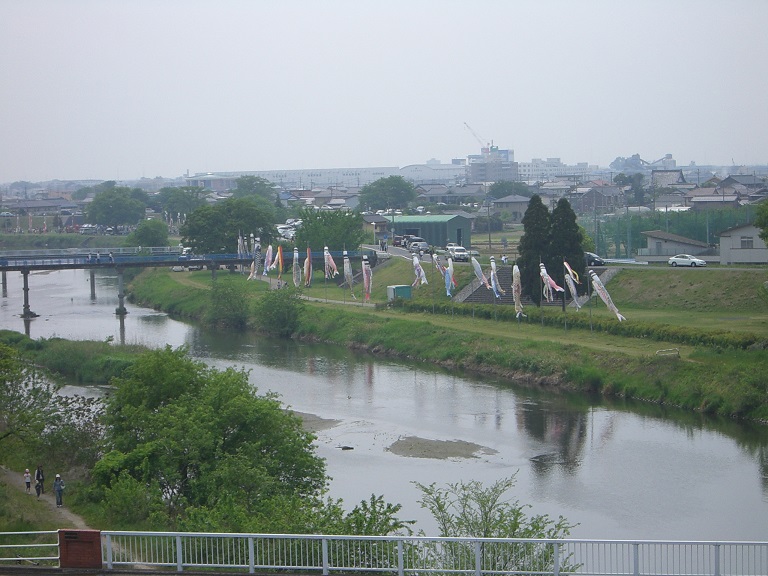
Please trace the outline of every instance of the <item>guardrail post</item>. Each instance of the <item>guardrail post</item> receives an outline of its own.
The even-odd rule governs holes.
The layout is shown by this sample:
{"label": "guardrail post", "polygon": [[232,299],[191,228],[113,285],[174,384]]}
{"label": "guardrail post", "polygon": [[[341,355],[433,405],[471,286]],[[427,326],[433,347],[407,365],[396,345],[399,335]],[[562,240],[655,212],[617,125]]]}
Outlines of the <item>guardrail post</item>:
{"label": "guardrail post", "polygon": [[481,576],[482,570],[482,546],[480,541],[475,541],[475,576]]}
{"label": "guardrail post", "polygon": [[560,570],[559,543],[555,541],[554,546],[554,551],[553,549],[554,559],[553,572],[554,576],[559,576]]}
{"label": "guardrail post", "polygon": [[322,538],[321,543],[322,541],[322,572],[323,576],[328,576],[329,572],[329,562],[328,545],[328,541],[326,538]]}
{"label": "guardrail post", "polygon": [[183,561],[182,540],[181,535],[176,535],[176,551],[177,571],[179,572],[183,571]]}
{"label": "guardrail post", "polygon": [[106,559],[107,569],[112,570],[113,566],[113,555],[111,538],[111,534],[106,534],[105,540],[106,552]]}
{"label": "guardrail post", "polygon": [[633,573],[635,576],[639,576],[640,572],[639,561],[639,544],[635,543],[633,546],[633,560],[634,568]]}
{"label": "guardrail post", "polygon": [[714,561],[715,567],[714,576],[720,576],[721,573],[720,568],[720,544],[714,544]]}
{"label": "guardrail post", "polygon": [[255,561],[254,544],[254,540],[252,536],[248,538],[249,562],[249,573],[255,573]]}
{"label": "guardrail post", "polygon": [[398,566],[398,576],[404,576],[404,559],[403,546],[403,542],[400,538],[397,542]]}

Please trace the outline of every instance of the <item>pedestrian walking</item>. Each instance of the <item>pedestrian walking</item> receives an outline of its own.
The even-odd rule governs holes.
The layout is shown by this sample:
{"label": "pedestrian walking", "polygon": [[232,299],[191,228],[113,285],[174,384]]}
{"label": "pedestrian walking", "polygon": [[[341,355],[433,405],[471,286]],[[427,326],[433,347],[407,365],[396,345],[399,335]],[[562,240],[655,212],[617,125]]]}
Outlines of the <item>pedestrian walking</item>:
{"label": "pedestrian walking", "polygon": [[32,477],[29,469],[25,469],[24,478],[26,490],[26,493],[29,494],[31,493],[31,479]]}
{"label": "pedestrian walking", "polygon": [[35,471],[36,491],[39,499],[40,494],[45,494],[44,487],[44,482],[45,478],[43,469],[42,465],[38,465],[36,472]]}
{"label": "pedestrian walking", "polygon": [[62,507],[63,505],[62,497],[65,486],[64,482],[60,475],[61,474],[56,474],[55,479],[53,484],[53,488],[55,493],[57,507]]}

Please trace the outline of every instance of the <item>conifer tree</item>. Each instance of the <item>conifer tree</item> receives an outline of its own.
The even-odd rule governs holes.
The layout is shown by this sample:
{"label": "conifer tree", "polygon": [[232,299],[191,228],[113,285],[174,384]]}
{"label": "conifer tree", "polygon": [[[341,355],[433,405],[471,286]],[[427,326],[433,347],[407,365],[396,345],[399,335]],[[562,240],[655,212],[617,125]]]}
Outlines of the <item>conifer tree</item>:
{"label": "conifer tree", "polygon": [[577,223],[576,215],[567,199],[561,197],[551,215],[551,237],[549,249],[549,256],[545,262],[549,275],[563,287],[564,271],[563,260],[567,261],[571,268],[579,274],[580,278],[584,278],[585,265],[584,254],[582,244],[583,239],[582,232]]}
{"label": "conifer tree", "polygon": [[551,227],[549,211],[542,201],[540,195],[534,195],[529,202],[528,207],[522,220],[524,231],[519,244],[519,255],[517,262],[520,269],[523,294],[528,296],[538,305],[541,300],[541,282],[539,272],[539,264],[548,260],[550,245],[550,233]]}

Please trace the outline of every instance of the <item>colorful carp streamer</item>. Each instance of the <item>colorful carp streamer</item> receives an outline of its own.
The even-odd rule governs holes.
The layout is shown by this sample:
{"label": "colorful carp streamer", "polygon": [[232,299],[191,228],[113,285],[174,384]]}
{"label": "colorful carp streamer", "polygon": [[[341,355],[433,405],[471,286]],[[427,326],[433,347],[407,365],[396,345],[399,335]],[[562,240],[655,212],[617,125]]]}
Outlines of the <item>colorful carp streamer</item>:
{"label": "colorful carp streamer", "polygon": [[264,276],[268,275],[268,271],[270,270],[272,265],[273,251],[271,243],[267,248],[265,255],[262,275]]}
{"label": "colorful carp streamer", "polygon": [[304,263],[304,283],[305,287],[310,287],[312,282],[313,268],[312,264],[311,251],[309,247],[307,247],[306,256]]}
{"label": "colorful carp streamer", "polygon": [[248,277],[247,280],[251,280],[255,279],[256,275],[256,269],[257,267],[255,259],[251,264],[250,268],[250,272]]}
{"label": "colorful carp streamer", "polygon": [[544,264],[540,262],[540,274],[543,284],[542,295],[547,302],[552,302],[554,298],[554,292],[564,292],[563,288],[557,285],[549,275]]}
{"label": "colorful carp streamer", "polygon": [[576,284],[580,282],[578,274],[572,269],[565,259],[563,262],[565,270],[565,283],[569,290],[572,298],[577,310],[581,308],[578,298],[578,292],[577,294]]}
{"label": "colorful carp streamer", "polygon": [[498,279],[496,264],[494,256],[490,256],[491,273],[490,278],[490,284],[496,298],[501,298],[501,294],[505,294],[505,291],[501,288],[500,283]]}
{"label": "colorful carp streamer", "polygon": [[517,264],[513,264],[513,276],[512,289],[515,308],[516,316],[518,320],[522,317],[528,317],[523,312],[523,308],[521,302],[522,289],[521,282],[521,276],[519,268]]}
{"label": "colorful carp streamer", "polygon": [[487,278],[484,274],[480,265],[478,261],[473,257],[471,257],[471,263],[473,267],[476,277],[484,284],[487,289],[491,290],[491,287]]}
{"label": "colorful carp streamer", "polygon": [[295,247],[293,254],[292,273],[294,287],[298,288],[301,284],[301,267],[299,261],[299,257],[298,248]]}
{"label": "colorful carp streamer", "polygon": [[345,282],[350,289],[351,293],[353,299],[356,299],[353,289],[353,284],[354,280],[352,268],[350,260],[348,256],[348,253],[345,249],[343,252],[343,266]]}
{"label": "colorful carp streamer", "polygon": [[433,255],[433,261],[436,268],[443,278],[445,285],[446,293],[449,298],[452,297],[452,290],[456,283],[454,276],[453,263],[450,257],[447,260],[447,266],[443,266],[438,255]]}
{"label": "colorful carp streamer", "polygon": [[372,271],[367,255],[362,255],[362,271],[363,277],[364,299],[365,302],[369,302],[372,288]]}
{"label": "colorful carp streamer", "polygon": [[412,259],[414,269],[415,279],[413,283],[412,282],[412,287],[415,287],[420,284],[428,284],[427,278],[425,273],[420,263],[419,256],[415,254]]}
{"label": "colorful carp streamer", "polygon": [[248,280],[255,280],[257,276],[261,257],[260,246],[256,245],[254,248],[253,259],[251,266],[250,273]]}
{"label": "colorful carp streamer", "polygon": [[594,271],[590,270],[589,274],[592,280],[592,284],[594,289],[598,294],[610,311],[611,310],[620,322],[627,319],[622,315],[620,314],[606,289],[597,275]]}
{"label": "colorful carp streamer", "polygon": [[338,276],[339,273],[335,262],[327,246],[324,246],[324,257],[325,277],[326,279]]}

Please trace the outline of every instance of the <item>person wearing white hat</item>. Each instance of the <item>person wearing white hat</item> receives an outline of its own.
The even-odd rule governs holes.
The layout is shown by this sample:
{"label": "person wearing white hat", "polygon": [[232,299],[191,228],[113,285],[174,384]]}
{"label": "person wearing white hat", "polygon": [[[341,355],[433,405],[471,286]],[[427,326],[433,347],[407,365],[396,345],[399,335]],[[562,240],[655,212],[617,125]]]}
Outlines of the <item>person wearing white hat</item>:
{"label": "person wearing white hat", "polygon": [[25,468],[24,479],[26,488],[26,492],[27,494],[31,494],[31,474],[28,468],[26,470]]}
{"label": "person wearing white hat", "polygon": [[63,506],[62,498],[63,492],[65,488],[64,482],[61,477],[60,474],[56,474],[53,486],[56,498],[56,504],[58,508]]}

